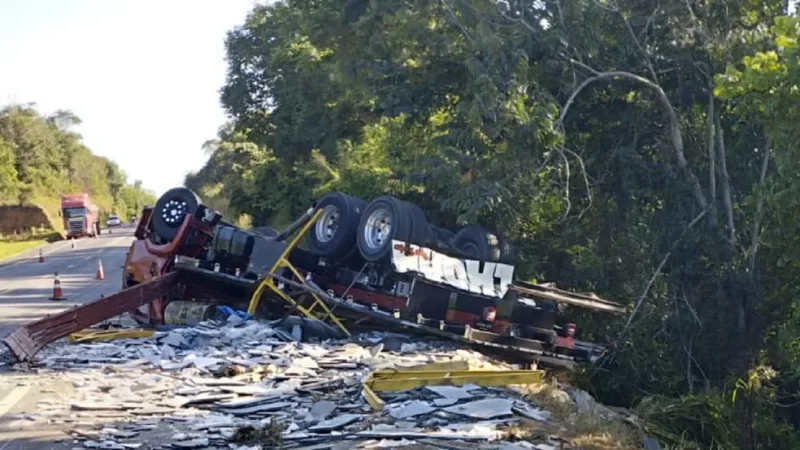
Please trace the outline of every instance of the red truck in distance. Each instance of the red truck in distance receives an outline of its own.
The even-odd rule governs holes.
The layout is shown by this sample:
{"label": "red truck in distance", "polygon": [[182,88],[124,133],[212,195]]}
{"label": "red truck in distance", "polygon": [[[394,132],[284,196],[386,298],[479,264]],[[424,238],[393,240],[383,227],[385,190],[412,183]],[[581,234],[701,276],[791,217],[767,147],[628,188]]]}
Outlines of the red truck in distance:
{"label": "red truck in distance", "polygon": [[91,203],[88,194],[85,193],[81,194],[76,194],[62,195],[61,200],[61,213],[63,221],[66,239],[86,236],[96,237],[99,233],[100,229],[99,220],[99,208]]}

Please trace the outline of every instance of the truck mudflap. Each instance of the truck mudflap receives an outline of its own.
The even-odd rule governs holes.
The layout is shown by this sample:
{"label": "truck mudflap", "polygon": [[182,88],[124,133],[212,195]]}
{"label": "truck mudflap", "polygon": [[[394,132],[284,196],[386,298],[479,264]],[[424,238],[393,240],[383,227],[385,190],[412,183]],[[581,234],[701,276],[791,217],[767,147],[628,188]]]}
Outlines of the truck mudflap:
{"label": "truck mudflap", "polygon": [[64,312],[52,315],[26,325],[16,330],[3,339],[3,343],[8,347],[12,356],[19,362],[23,362],[31,360],[41,348],[54,341],[73,333],[137,308],[163,296],[175,285],[179,276],[179,272],[172,272],[149,281],[129,288],[108,296],[73,308]]}

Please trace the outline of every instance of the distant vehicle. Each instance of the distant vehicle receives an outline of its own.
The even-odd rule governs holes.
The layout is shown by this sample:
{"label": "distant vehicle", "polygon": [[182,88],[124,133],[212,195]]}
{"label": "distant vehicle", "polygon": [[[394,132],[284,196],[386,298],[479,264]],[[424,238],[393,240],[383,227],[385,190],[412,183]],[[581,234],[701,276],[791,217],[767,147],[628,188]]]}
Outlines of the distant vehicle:
{"label": "distant vehicle", "polygon": [[96,237],[100,232],[99,211],[98,207],[92,204],[87,193],[80,194],[61,195],[61,208],[60,212],[62,217],[66,238],[71,238],[85,236]]}
{"label": "distant vehicle", "polygon": [[122,222],[119,216],[115,215],[111,215],[110,214],[107,220],[107,225],[109,228],[114,227],[118,227],[122,225]]}

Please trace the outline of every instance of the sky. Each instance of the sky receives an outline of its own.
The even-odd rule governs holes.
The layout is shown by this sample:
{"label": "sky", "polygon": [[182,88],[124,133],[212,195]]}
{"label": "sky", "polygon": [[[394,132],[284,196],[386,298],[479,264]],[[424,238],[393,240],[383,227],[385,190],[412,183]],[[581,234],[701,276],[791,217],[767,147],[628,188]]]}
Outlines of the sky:
{"label": "sky", "polygon": [[227,31],[242,23],[256,0],[0,0],[0,105],[34,102],[40,112],[47,114],[59,109],[70,109],[84,121],[74,130],[82,134],[85,143],[94,153],[112,159],[128,174],[130,182],[141,179],[145,188],[160,194],[172,187],[182,185],[185,174],[201,168],[207,158],[201,147],[206,140],[214,138],[226,118],[219,101],[219,90],[224,83],[226,70],[224,40]]}

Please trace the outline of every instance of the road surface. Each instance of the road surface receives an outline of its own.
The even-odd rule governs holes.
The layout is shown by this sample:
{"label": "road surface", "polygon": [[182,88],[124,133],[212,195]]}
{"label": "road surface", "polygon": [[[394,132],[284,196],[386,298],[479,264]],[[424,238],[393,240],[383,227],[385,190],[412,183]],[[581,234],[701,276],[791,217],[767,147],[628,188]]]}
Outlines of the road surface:
{"label": "road surface", "polygon": [[[105,230],[97,239],[87,238],[77,239],[73,249],[70,241],[60,241],[41,248],[46,262],[38,262],[38,249],[30,250],[0,262],[0,339],[21,325],[74,306],[119,291],[122,281],[122,266],[133,237],[133,228],[114,229],[111,235]],[[0,367],[0,450],[39,450],[67,448],[52,441],[64,435],[55,427],[30,420],[25,415],[41,416],[42,410],[36,406],[39,401],[68,396],[72,388],[53,375],[25,374],[9,372]],[[57,270],[66,300],[58,301],[49,300],[53,293],[54,274]],[[98,261],[102,262],[105,280],[96,280]]]}
{"label": "road surface", "polygon": [[[16,327],[49,314],[61,311],[75,305],[118,291],[121,286],[121,266],[124,262],[127,251],[133,239],[133,228],[115,229],[113,234],[101,234],[97,239],[87,238],[77,239],[73,249],[70,241],[60,241],[41,248],[46,262],[38,263],[38,249],[30,250],[8,260],[0,261],[0,337],[4,337]],[[57,302],[49,300],[53,293],[54,272],[58,272],[62,288],[67,300]],[[98,261],[102,262],[106,280],[95,280],[98,267]]]}

